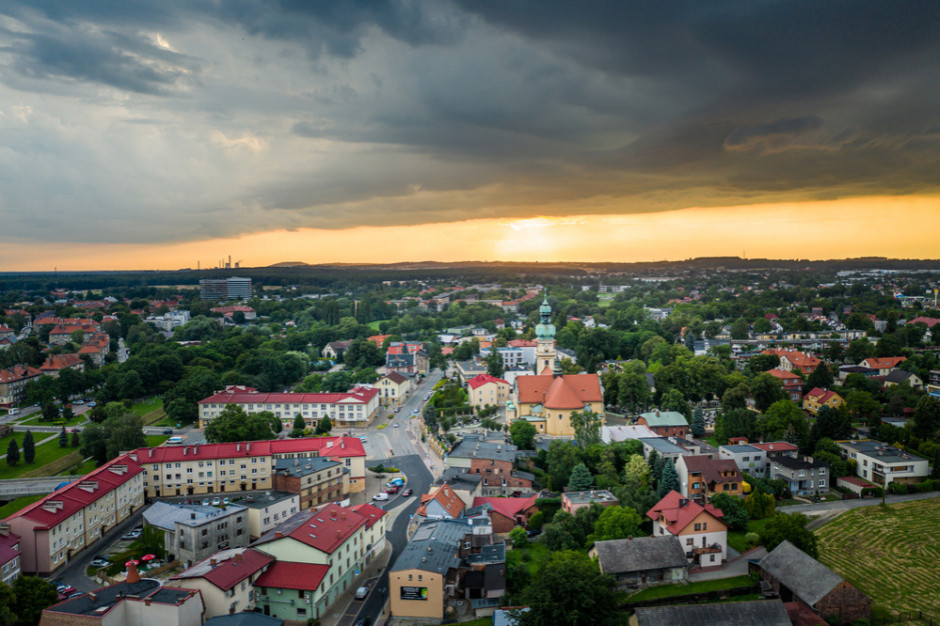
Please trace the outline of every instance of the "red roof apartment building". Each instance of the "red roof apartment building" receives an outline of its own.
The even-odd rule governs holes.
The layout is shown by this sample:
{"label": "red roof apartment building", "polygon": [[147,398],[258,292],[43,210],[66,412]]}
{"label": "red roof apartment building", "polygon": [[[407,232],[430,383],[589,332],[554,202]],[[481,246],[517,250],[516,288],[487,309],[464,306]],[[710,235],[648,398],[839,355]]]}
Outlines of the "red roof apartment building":
{"label": "red roof apartment building", "polygon": [[230,386],[224,390],[198,402],[200,428],[204,428],[211,420],[218,416],[227,405],[236,404],[249,414],[264,411],[271,411],[287,428],[291,427],[296,416],[301,415],[308,427],[314,428],[322,417],[329,417],[334,426],[345,427],[366,427],[374,416],[379,406],[379,389],[355,388],[349,392],[335,393],[260,393],[256,391],[244,391],[238,387]]}

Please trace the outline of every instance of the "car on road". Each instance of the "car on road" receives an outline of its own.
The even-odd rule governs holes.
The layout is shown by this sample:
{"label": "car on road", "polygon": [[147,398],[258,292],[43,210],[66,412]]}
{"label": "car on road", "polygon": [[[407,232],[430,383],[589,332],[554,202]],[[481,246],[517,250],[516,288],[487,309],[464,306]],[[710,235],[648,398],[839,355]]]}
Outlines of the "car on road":
{"label": "car on road", "polygon": [[92,401],[87,403],[87,406],[94,408],[96,406],[96,402],[94,401]]}
{"label": "car on road", "polygon": [[359,436],[358,438],[362,443],[366,443],[367,441],[367,437],[363,436]]}
{"label": "car on road", "polygon": [[78,405],[83,405],[84,403],[85,402],[81,399],[78,399],[73,402],[73,404]]}
{"label": "car on road", "polygon": [[250,502],[248,503],[254,502],[254,497],[251,495],[249,495],[244,498],[245,502]]}
{"label": "car on road", "polygon": [[222,500],[222,504],[225,505],[226,505],[230,504],[230,500],[228,497],[224,497]]}
{"label": "car on road", "polygon": [[203,507],[204,506],[208,506],[210,505],[210,501],[208,498],[204,498],[201,503]]}
{"label": "car on road", "polygon": [[412,495],[413,494],[413,490],[411,488],[407,488],[402,492],[401,496],[404,497],[408,497]]}
{"label": "car on road", "polygon": [[400,410],[400,407],[395,407],[393,412],[397,414]]}
{"label": "car on road", "polygon": [[398,493],[400,487],[392,485],[386,489],[385,488],[385,493],[390,495]]}
{"label": "car on road", "polygon": [[58,593],[62,595],[67,597],[71,594],[75,593],[77,590],[73,587],[69,585],[59,586],[57,584],[57,589]]}
{"label": "car on road", "polygon": [[110,561],[104,559],[96,558],[89,563],[90,567],[98,568],[102,568],[106,567],[110,565]]}
{"label": "car on road", "polygon": [[369,592],[368,586],[362,586],[358,587],[355,593],[355,599],[360,600],[365,599]]}
{"label": "car on road", "polygon": [[137,539],[141,536],[142,532],[142,528],[135,528],[121,537],[124,539]]}
{"label": "car on road", "polygon": [[397,422],[395,422],[393,426],[395,428],[399,428],[400,424]]}
{"label": "car on road", "polygon": [[69,585],[61,580],[57,580],[55,584],[56,584],[57,591],[61,592],[65,589],[74,589]]}
{"label": "car on road", "polygon": [[353,626],[370,626],[372,622],[371,623],[371,618],[367,616],[366,616],[362,618],[361,618],[354,623]]}
{"label": "car on road", "polygon": [[374,495],[372,499],[378,501],[384,501],[389,500],[389,496],[387,493],[381,492]]}
{"label": "car on road", "polygon": [[219,506],[221,503],[221,499],[218,497],[214,497],[211,502],[212,506]]}
{"label": "car on road", "polygon": [[74,427],[74,428],[68,430],[69,433],[80,433],[82,432],[82,428],[80,427]]}
{"label": "car on road", "polygon": [[163,430],[163,434],[166,435],[172,435],[173,433],[173,429],[171,428],[166,428]]}
{"label": "car on road", "polygon": [[66,598],[70,599],[78,597],[84,595],[84,592],[77,591],[67,594]]}

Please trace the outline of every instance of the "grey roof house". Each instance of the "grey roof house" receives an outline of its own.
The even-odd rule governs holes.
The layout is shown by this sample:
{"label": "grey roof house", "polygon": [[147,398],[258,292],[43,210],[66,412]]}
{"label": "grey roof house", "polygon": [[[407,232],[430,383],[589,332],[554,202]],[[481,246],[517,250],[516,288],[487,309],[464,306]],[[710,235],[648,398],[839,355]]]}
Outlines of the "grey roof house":
{"label": "grey roof house", "polygon": [[782,601],[759,601],[650,607],[638,607],[635,614],[637,626],[793,626]]}
{"label": "grey roof house", "polygon": [[686,579],[688,559],[678,537],[670,536],[662,536],[631,538],[596,542],[589,552],[590,556],[597,558],[602,573],[615,576],[619,588],[637,588],[662,583],[679,582]]}

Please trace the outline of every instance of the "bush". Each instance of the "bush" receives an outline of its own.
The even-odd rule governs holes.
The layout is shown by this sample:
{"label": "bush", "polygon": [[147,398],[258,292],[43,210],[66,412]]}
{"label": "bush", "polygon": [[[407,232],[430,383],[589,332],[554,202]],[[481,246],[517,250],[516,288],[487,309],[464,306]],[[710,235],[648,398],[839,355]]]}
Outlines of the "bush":
{"label": "bush", "polygon": [[750,532],[745,534],[745,540],[749,546],[756,546],[760,542],[760,538],[758,533]]}
{"label": "bush", "polygon": [[909,493],[908,485],[903,483],[897,483],[893,482],[889,484],[888,489],[890,493],[898,495],[905,495]]}
{"label": "bush", "polygon": [[544,514],[540,511],[538,511],[529,518],[528,528],[531,530],[541,530],[544,524]]}

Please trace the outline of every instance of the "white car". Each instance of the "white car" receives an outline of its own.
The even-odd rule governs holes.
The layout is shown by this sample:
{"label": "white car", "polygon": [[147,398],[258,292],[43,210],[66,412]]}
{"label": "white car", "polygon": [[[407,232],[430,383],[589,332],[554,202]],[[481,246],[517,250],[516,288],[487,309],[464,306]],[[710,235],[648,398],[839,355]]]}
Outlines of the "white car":
{"label": "white car", "polygon": [[221,503],[221,501],[219,497],[214,497],[211,502],[212,506],[219,506]]}
{"label": "white car", "polygon": [[373,496],[373,500],[380,501],[385,501],[389,500],[389,495],[385,493],[379,493]]}

